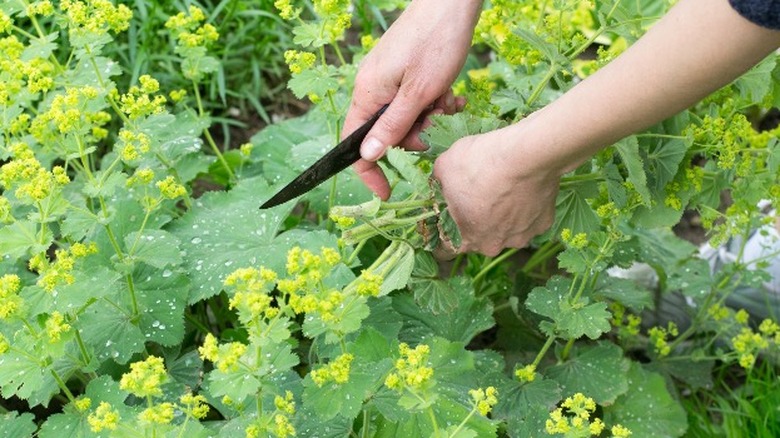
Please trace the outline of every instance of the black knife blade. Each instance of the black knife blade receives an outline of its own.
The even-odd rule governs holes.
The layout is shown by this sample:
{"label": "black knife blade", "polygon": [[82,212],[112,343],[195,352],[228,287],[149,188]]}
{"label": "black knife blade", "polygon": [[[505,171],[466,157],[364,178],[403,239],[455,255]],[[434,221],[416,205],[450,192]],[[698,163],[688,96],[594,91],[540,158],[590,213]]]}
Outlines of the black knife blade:
{"label": "black knife blade", "polygon": [[260,209],[270,208],[281,204],[297,197],[311,190],[328,179],[356,162],[360,157],[360,146],[368,133],[388,106],[385,105],[361,126],[352,133],[289,183],[263,204]]}

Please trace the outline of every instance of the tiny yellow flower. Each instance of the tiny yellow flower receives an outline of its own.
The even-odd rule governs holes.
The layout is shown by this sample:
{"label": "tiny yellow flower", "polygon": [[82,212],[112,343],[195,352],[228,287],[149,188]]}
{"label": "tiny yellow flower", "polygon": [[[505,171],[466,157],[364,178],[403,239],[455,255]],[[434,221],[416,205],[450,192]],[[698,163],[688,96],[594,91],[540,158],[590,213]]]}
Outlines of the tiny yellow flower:
{"label": "tiny yellow flower", "polygon": [[750,315],[749,314],[745,309],[739,309],[734,316],[735,320],[739,323],[743,325],[745,325],[748,323]]}
{"label": "tiny yellow flower", "polygon": [[515,371],[515,375],[519,381],[524,382],[530,382],[534,381],[536,368],[532,363],[521,368],[519,368]]}
{"label": "tiny yellow flower", "polygon": [[632,435],[632,432],[627,428],[623,426],[618,424],[619,425],[615,425],[611,428],[612,438],[626,438]]}
{"label": "tiny yellow flower", "polygon": [[50,343],[57,343],[61,338],[62,334],[70,330],[71,326],[66,322],[64,317],[59,311],[54,311],[46,321],[45,326],[46,332]]}
{"label": "tiny yellow flower", "polygon": [[79,397],[73,402],[74,406],[78,412],[85,412],[90,409],[92,402],[90,398],[88,397]]}
{"label": "tiny yellow flower", "polygon": [[143,423],[156,424],[168,424],[173,420],[174,414],[174,404],[167,402],[152,406],[144,410],[138,415],[138,419]]}
{"label": "tiny yellow flower", "polygon": [[158,396],[162,395],[161,385],[167,381],[167,374],[164,365],[163,359],[155,356],[149,356],[146,360],[133,363],[130,367],[130,371],[124,374],[120,381],[120,388],[142,398],[149,396]]}
{"label": "tiny yellow flower", "polygon": [[119,412],[113,408],[108,402],[101,402],[96,410],[88,416],[87,420],[92,432],[98,433],[106,429],[109,430],[116,430],[120,417]]}
{"label": "tiny yellow flower", "polygon": [[187,393],[180,397],[180,401],[185,407],[183,410],[189,415],[197,419],[202,419],[206,417],[210,409],[204,396],[200,395],[195,395],[191,393]]}
{"label": "tiny yellow flower", "polygon": [[186,188],[181,184],[177,182],[173,176],[169,176],[162,180],[157,182],[156,185],[160,190],[162,196],[168,199],[174,199],[185,196],[187,192]]}

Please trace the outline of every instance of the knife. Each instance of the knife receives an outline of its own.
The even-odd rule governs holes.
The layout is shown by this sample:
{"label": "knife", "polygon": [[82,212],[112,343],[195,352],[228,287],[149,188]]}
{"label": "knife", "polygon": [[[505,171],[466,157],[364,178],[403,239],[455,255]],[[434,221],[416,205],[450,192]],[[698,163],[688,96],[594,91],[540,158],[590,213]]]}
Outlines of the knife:
{"label": "knife", "polygon": [[385,105],[370,118],[366,122],[294,179],[263,204],[260,209],[270,208],[281,204],[297,197],[311,190],[338,173],[356,162],[360,157],[360,146],[368,133],[389,105]]}

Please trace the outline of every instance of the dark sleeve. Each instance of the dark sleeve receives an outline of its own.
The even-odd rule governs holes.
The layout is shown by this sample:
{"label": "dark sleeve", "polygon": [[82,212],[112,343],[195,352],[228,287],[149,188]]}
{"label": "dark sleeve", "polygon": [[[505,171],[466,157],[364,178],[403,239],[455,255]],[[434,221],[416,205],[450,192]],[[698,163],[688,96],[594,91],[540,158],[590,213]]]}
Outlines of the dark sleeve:
{"label": "dark sleeve", "polygon": [[742,16],[755,24],[772,29],[780,30],[780,0],[729,0],[732,7]]}

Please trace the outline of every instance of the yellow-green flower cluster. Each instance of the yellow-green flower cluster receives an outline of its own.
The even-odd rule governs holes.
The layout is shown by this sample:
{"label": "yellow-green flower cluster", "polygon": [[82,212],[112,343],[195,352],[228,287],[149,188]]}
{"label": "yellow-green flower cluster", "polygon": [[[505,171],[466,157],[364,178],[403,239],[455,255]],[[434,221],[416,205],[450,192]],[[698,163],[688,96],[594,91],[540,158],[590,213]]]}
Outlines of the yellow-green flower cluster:
{"label": "yellow-green flower cluster", "polygon": [[68,19],[71,34],[81,35],[88,33],[99,35],[105,35],[110,31],[117,33],[127,29],[132,18],[132,12],[126,5],[122,4],[115,6],[108,0],[61,0],[60,7]]}
{"label": "yellow-green flower cluster", "polygon": [[309,52],[293,50],[287,50],[284,54],[284,59],[292,74],[298,74],[311,68],[316,61],[316,55]]}
{"label": "yellow-green flower cluster", "polygon": [[15,188],[14,195],[18,200],[29,204],[33,204],[45,199],[70,181],[64,169],[56,165],[51,172],[43,167],[25,143],[15,143],[11,148],[14,159],[0,167],[0,186],[7,191]]}
{"label": "yellow-green flower cluster", "polygon": [[10,344],[7,338],[1,333],[0,334],[0,355],[1,355],[7,352],[10,348]]}
{"label": "yellow-green flower cluster", "polygon": [[180,397],[180,402],[183,406],[182,411],[196,419],[202,419],[206,417],[210,409],[204,396],[200,395],[195,395],[191,393],[187,393]]}
{"label": "yellow-green flower cluster", "polygon": [[165,27],[171,30],[176,38],[179,45],[185,47],[191,48],[196,47],[207,47],[219,38],[219,34],[216,28],[211,23],[200,24],[206,20],[206,16],[202,9],[196,6],[190,5],[187,13],[183,12],[169,18],[165,23]]}
{"label": "yellow-green flower cluster", "polygon": [[149,356],[146,360],[137,362],[130,365],[130,371],[126,373],[121,377],[120,384],[120,388],[142,398],[150,396],[161,396],[162,392],[161,385],[166,382],[168,378],[163,359],[155,356]]}
{"label": "yellow-green flower cluster", "polygon": [[390,373],[385,380],[385,384],[388,388],[400,391],[405,387],[413,390],[417,390],[422,388],[433,379],[433,368],[429,366],[428,357],[430,353],[429,345],[421,344],[413,349],[409,347],[407,343],[401,343],[398,348],[402,358],[397,359],[395,363],[394,372]]}
{"label": "yellow-green flower cluster", "polygon": [[582,249],[587,246],[588,242],[587,234],[582,232],[578,233],[575,236],[569,228],[564,228],[561,232],[561,241],[570,247],[577,249]]}
{"label": "yellow-green flower cluster", "polygon": [[0,34],[6,33],[10,31],[13,27],[13,21],[11,17],[6,14],[2,11],[0,11]]}
{"label": "yellow-green flower cluster", "polygon": [[638,315],[627,313],[626,309],[620,302],[612,302],[609,306],[612,316],[611,323],[618,331],[618,336],[622,339],[639,335],[642,318]]}
{"label": "yellow-green flower cluster", "polygon": [[73,284],[75,279],[72,273],[76,260],[98,252],[97,246],[93,241],[89,245],[78,242],[71,245],[68,250],[62,249],[55,250],[55,259],[52,263],[47,258],[45,253],[40,253],[30,259],[28,266],[30,270],[40,273],[36,284],[48,292],[53,292],[57,286],[65,284]]}
{"label": "yellow-green flower cluster", "polygon": [[318,387],[322,387],[329,382],[333,382],[337,384],[345,384],[349,379],[351,364],[354,358],[353,354],[346,353],[339,356],[328,364],[316,369],[311,372],[311,378]]}
{"label": "yellow-green flower cluster", "polygon": [[129,177],[126,183],[127,187],[136,186],[142,186],[150,184],[154,179],[155,175],[153,170],[148,168],[139,168],[135,170],[133,175]]}
{"label": "yellow-green flower cluster", "polygon": [[274,400],[274,404],[277,410],[285,414],[290,415],[294,415],[295,411],[295,404],[293,395],[291,391],[286,391],[284,397],[279,395],[275,396]]}
{"label": "yellow-green flower cluster", "polygon": [[144,75],[139,78],[140,86],[136,85],[130,87],[127,93],[117,96],[116,93],[113,97],[119,102],[121,111],[127,115],[131,121],[139,118],[161,113],[165,110],[164,106],[167,101],[166,97],[161,94],[153,95],[159,91],[159,82],[148,75]]}
{"label": "yellow-green flower cluster", "polygon": [[383,281],[383,277],[368,270],[363,270],[357,281],[356,291],[359,295],[368,296],[373,296],[375,297],[379,295]]}
{"label": "yellow-green flower cluster", "polygon": [[152,424],[168,424],[173,420],[174,414],[174,405],[168,401],[163,403],[154,405],[143,410],[138,416],[141,423]]}
{"label": "yellow-green flower cluster", "polygon": [[517,368],[514,373],[516,378],[521,382],[531,382],[535,380],[536,372],[536,366],[532,364],[529,364],[522,367]]}
{"label": "yellow-green flower cluster", "polygon": [[61,335],[69,331],[71,327],[65,320],[64,315],[57,311],[54,311],[45,322],[45,330],[50,343],[56,343],[61,339]]}
{"label": "yellow-green flower cluster", "polygon": [[51,16],[54,12],[54,7],[50,0],[40,0],[31,3],[27,5],[26,9],[26,13],[29,17],[38,16]]}
{"label": "yellow-green flower cluster", "polygon": [[678,329],[675,323],[670,321],[666,328],[658,326],[652,328],[647,332],[650,338],[650,342],[654,347],[655,351],[660,357],[664,357],[670,354],[671,348],[668,343],[668,339],[671,337],[675,337],[679,335]]}
{"label": "yellow-green flower cluster", "polygon": [[107,137],[107,131],[103,126],[111,120],[111,115],[104,111],[89,111],[90,106],[102,99],[100,92],[97,88],[90,86],[81,87],[69,87],[54,97],[48,110],[37,116],[31,123],[30,132],[36,140],[44,144],[49,143],[58,136],[72,134],[82,136],[87,136],[86,141],[95,141]]}
{"label": "yellow-green flower cluster", "polygon": [[10,201],[4,196],[0,195],[0,223],[4,223],[6,224],[14,222],[15,219],[12,214],[12,206]]}
{"label": "yellow-green flower cluster", "polygon": [[180,183],[177,180],[174,176],[167,176],[166,178],[156,183],[156,187],[159,189],[161,194],[164,198],[173,200],[187,195],[187,191],[185,187]]}
{"label": "yellow-green flower cluster", "polygon": [[18,314],[23,304],[23,300],[18,294],[21,288],[21,282],[19,276],[12,274],[5,274],[0,279],[0,320],[4,320],[12,317]]}
{"label": "yellow-green flower cluster", "polygon": [[274,5],[279,11],[280,17],[286,20],[292,20],[298,18],[302,11],[302,7],[293,7],[291,0],[275,0]]}
{"label": "yellow-green flower cluster", "polygon": [[90,409],[92,405],[92,400],[88,397],[84,396],[78,398],[74,400],[73,405],[78,412],[85,412]]}
{"label": "yellow-green flower cluster", "polygon": [[223,372],[228,372],[233,371],[238,368],[238,362],[246,351],[248,347],[244,344],[239,342],[232,342],[220,345],[214,335],[208,334],[205,339],[203,345],[198,350],[202,359],[212,361],[218,369]]}
{"label": "yellow-green flower cluster", "polygon": [[758,328],[758,332],[754,332],[748,325],[749,319],[749,314],[743,309],[735,313],[735,320],[743,326],[739,334],[731,339],[732,345],[735,351],[739,356],[739,363],[743,368],[748,369],[752,368],[755,363],[757,355],[768,348],[771,344],[780,345],[780,326],[774,321],[770,319],[766,319],[762,321]]}
{"label": "yellow-green flower cluster", "polygon": [[356,219],[354,217],[344,216],[340,216],[335,214],[331,211],[329,215],[330,220],[334,222],[338,228],[343,230],[347,229],[351,227],[356,223]]}
{"label": "yellow-green flower cluster", "polygon": [[97,409],[88,416],[87,419],[89,425],[92,432],[98,433],[104,430],[116,430],[120,419],[119,412],[112,407],[108,402],[101,402]]}
{"label": "yellow-green flower cluster", "polygon": [[[546,432],[551,435],[560,434],[572,438],[577,437],[600,436],[605,428],[604,422],[599,418],[590,418],[596,409],[596,404],[594,400],[581,393],[577,393],[572,396],[565,399],[559,408],[550,413],[550,418],[546,420],[545,427]],[[620,425],[616,425],[611,429],[613,437],[628,437],[632,432]]]}
{"label": "yellow-green flower cluster", "polygon": [[277,274],[273,271],[264,267],[259,269],[253,268],[241,268],[228,275],[224,284],[233,288],[234,294],[230,301],[230,309],[238,309],[240,320],[246,324],[263,317],[270,319],[278,315],[280,309],[271,306],[272,300],[270,293],[277,279]]}
{"label": "yellow-green flower cluster", "polygon": [[482,388],[470,390],[469,393],[476,409],[482,416],[487,416],[495,405],[498,403],[498,392],[496,388],[492,386],[490,386],[483,390]]}
{"label": "yellow-green flower cluster", "polygon": [[351,20],[352,16],[350,12],[351,4],[350,0],[314,0],[313,4],[315,13],[321,17],[324,23],[322,25],[323,34],[327,36],[328,40],[332,42],[341,39],[346,31],[351,25]]}

